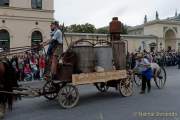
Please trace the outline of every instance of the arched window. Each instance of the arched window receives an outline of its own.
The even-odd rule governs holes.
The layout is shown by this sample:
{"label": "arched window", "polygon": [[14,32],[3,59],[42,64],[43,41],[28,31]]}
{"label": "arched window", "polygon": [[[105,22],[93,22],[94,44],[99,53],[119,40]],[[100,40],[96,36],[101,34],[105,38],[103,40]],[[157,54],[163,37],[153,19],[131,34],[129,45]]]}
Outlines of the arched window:
{"label": "arched window", "polygon": [[175,31],[174,31],[171,29],[169,29],[169,30],[165,32],[165,46],[166,50],[171,51],[172,49],[176,49],[176,41],[177,43],[176,39],[176,35]]}
{"label": "arched window", "polygon": [[0,6],[9,6],[9,0],[0,0]]}
{"label": "arched window", "polygon": [[41,42],[42,42],[42,35],[40,31],[35,31],[32,33],[31,40],[31,44],[32,46],[37,44]]}
{"label": "arched window", "polygon": [[42,0],[31,0],[31,3],[32,9],[42,9]]}
{"label": "arched window", "polygon": [[6,50],[10,49],[10,36],[8,31],[3,29],[1,30],[0,31],[0,49]]}

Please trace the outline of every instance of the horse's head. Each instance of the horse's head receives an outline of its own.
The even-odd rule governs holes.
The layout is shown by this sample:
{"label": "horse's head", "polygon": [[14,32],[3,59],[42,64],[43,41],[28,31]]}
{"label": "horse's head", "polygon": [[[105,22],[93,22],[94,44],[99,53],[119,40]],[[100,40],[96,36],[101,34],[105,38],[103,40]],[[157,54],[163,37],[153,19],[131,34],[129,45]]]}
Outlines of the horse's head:
{"label": "horse's head", "polygon": [[13,87],[17,87],[18,78],[18,74],[14,67],[13,67],[11,62],[10,62],[8,59],[4,65],[5,65],[5,75],[4,76],[6,81],[8,81],[12,88]]}
{"label": "horse's head", "polygon": [[[0,65],[0,86],[1,84],[0,91],[11,92],[13,92],[13,89],[14,87],[18,87],[17,80],[18,79],[17,74],[12,65],[10,62],[11,61],[7,61],[5,62],[1,62]],[[3,104],[8,104],[8,105],[11,110],[12,106],[13,100],[13,95],[9,94],[2,94],[1,92],[0,97],[0,103]]]}
{"label": "horse's head", "polygon": [[0,84],[4,83],[2,82],[4,77],[5,69],[5,67],[3,63],[1,61],[0,64]]}

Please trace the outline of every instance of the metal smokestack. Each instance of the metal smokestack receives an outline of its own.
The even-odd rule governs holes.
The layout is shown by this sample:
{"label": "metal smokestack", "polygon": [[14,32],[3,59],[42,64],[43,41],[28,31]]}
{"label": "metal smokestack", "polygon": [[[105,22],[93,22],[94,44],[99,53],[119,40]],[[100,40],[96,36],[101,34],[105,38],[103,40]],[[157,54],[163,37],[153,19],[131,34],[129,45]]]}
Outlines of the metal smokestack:
{"label": "metal smokestack", "polygon": [[110,23],[109,28],[109,32],[111,37],[111,41],[116,41],[121,39],[120,33],[122,32],[122,26],[121,21],[118,20],[118,17],[113,17],[111,22]]}

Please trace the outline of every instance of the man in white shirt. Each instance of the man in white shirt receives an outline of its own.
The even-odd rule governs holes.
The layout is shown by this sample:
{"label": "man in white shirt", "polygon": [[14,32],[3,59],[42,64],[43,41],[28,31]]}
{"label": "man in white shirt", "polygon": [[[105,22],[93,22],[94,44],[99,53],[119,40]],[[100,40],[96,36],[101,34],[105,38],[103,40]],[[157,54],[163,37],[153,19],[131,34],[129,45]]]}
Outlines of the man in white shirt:
{"label": "man in white shirt", "polygon": [[56,21],[54,21],[51,25],[51,29],[54,30],[51,35],[51,39],[50,44],[48,50],[48,55],[51,59],[52,60],[51,63],[51,67],[52,79],[54,80],[58,80],[58,78],[56,74],[57,70],[57,67],[58,61],[60,58],[63,52],[63,36],[61,30],[59,28],[59,23]]}

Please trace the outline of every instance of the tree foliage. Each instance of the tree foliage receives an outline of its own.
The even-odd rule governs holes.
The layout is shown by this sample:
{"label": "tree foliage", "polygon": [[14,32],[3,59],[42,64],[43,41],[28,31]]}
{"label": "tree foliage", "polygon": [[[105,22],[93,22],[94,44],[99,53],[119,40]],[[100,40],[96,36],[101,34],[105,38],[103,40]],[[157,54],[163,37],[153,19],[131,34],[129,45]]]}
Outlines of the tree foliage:
{"label": "tree foliage", "polygon": [[104,34],[108,34],[109,32],[109,27],[104,27],[96,29],[96,33]]}
{"label": "tree foliage", "polygon": [[[108,34],[109,32],[109,26],[105,26],[107,27],[104,27],[96,29],[96,32],[99,33],[104,34]],[[122,29],[121,27],[122,31],[121,34],[127,34],[127,25],[122,24]]]}
{"label": "tree foliage", "polygon": [[[95,33],[104,34],[108,34],[109,32],[109,26],[98,28],[96,29],[94,25],[87,23],[85,24],[75,24],[68,26],[64,27],[64,32],[75,33]],[[127,34],[127,25],[122,24],[122,30],[121,34]]]}
{"label": "tree foliage", "polygon": [[94,25],[87,23],[85,24],[74,24],[67,27],[66,28],[65,32],[66,30],[66,32],[75,33],[95,33],[95,32],[96,29]]}
{"label": "tree foliage", "polygon": [[123,24],[122,25],[122,33],[120,34],[128,34],[128,30],[127,32],[128,26]]}

